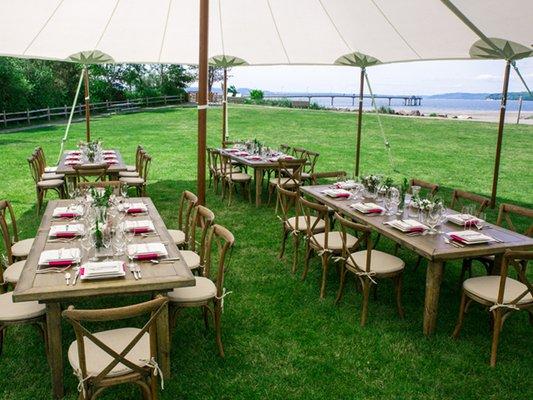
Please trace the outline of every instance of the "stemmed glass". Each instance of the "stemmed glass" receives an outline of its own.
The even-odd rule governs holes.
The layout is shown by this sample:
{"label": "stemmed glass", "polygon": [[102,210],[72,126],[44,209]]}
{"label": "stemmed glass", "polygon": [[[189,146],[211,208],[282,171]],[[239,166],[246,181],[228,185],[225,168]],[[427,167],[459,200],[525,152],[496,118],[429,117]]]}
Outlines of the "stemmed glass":
{"label": "stemmed glass", "polygon": [[384,201],[384,205],[386,210],[386,215],[390,216],[395,214],[394,213],[395,209],[396,209],[399,203],[399,190],[394,187],[389,187],[385,193]]}
{"label": "stemmed glass", "polygon": [[96,257],[90,258],[90,252],[91,248],[93,248],[94,244],[94,240],[93,235],[90,230],[86,228],[85,234],[84,235],[81,239],[81,246],[86,256],[87,260],[96,261]]}
{"label": "stemmed glass", "polygon": [[431,235],[437,234],[437,230],[434,228],[441,222],[442,218],[443,207],[439,204],[435,204],[434,206],[427,211],[425,215],[426,217],[425,221],[430,228],[429,232],[427,232]]}
{"label": "stemmed glass", "polygon": [[120,188],[121,195],[125,200],[128,196],[128,185],[126,184],[122,184]]}

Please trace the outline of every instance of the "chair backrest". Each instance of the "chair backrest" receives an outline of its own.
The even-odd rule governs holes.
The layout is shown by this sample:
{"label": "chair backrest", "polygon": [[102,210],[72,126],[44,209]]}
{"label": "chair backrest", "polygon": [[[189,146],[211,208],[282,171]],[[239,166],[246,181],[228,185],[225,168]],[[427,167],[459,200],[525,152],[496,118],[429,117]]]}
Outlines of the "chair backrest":
{"label": "chair backrest", "polygon": [[[358,267],[367,272],[370,272],[372,250],[373,246],[371,235],[371,229],[369,226],[357,223],[349,220],[337,213],[335,213],[334,217],[336,221],[338,221],[340,226],[342,243],[342,254],[346,261],[350,260],[350,265]],[[365,266],[358,266],[352,255],[353,249],[364,244],[367,251]],[[357,232],[355,245],[348,247],[347,241],[348,229]]]}
{"label": "chair backrest", "polygon": [[306,236],[309,243],[315,245],[315,247],[322,248],[322,245],[314,238],[314,234],[317,230],[317,227],[321,220],[325,222],[325,226],[323,231],[324,235],[324,248],[328,248],[328,243],[330,228],[330,223],[328,214],[329,210],[327,206],[309,201],[301,196],[300,201],[301,209],[306,222]]}
{"label": "chair backrest", "polygon": [[512,266],[516,271],[520,281],[526,285],[526,289],[521,293],[520,293],[513,299],[505,303],[506,304],[517,305],[522,298],[528,295],[533,296],[533,287],[529,281],[527,275],[527,269],[529,261],[533,259],[533,251],[515,251],[507,250],[504,255],[500,275],[500,282],[497,300],[497,304],[503,304],[505,292],[505,284],[508,274],[509,266]]}
{"label": "chair backrest", "polygon": [[439,185],[425,181],[413,178],[412,178],[409,183],[410,188],[413,186],[418,186],[427,190],[428,191],[430,196],[434,196],[438,191],[439,189]]}
{"label": "chair backrest", "polygon": [[452,199],[450,208],[454,209],[457,211],[461,211],[460,209],[464,203],[466,201],[477,204],[477,209],[475,213],[477,217],[481,212],[483,212],[488,205],[489,207],[490,201],[488,198],[472,193],[464,191],[457,189],[455,189],[452,194]]}
{"label": "chair backrest", "polygon": [[[205,254],[205,244],[208,230],[212,225],[216,215],[210,210],[204,206],[198,204],[193,211],[193,217],[190,226],[188,241],[188,249],[195,252],[197,244],[200,248],[198,252],[202,266],[204,264]],[[200,241],[197,243],[197,228],[200,228]]]}
{"label": "chair backrest", "polygon": [[[147,332],[149,336],[150,346],[150,360],[146,360],[147,364],[152,358],[157,360],[157,319],[163,308],[168,302],[168,298],[162,297],[142,303],[123,307],[108,309],[79,310],[71,306],[62,313],[63,317],[69,321],[73,326],[75,333],[78,351],[79,362],[82,382],[85,386],[85,380],[90,378],[93,385],[98,385],[107,377],[108,373],[120,363],[135,372],[145,375],[150,372],[145,368],[139,366],[139,360],[131,361],[126,356]],[[135,318],[150,313],[150,317],[139,332],[125,348],[121,351],[117,352],[106,345],[89,331],[86,327],[82,325],[82,322],[95,322],[112,321]],[[111,357],[111,361],[107,365],[98,375],[89,377],[87,373],[85,343],[85,338],[94,344]]]}
{"label": "chair backrest", "polygon": [[[14,262],[12,253],[11,249],[12,245],[18,241],[18,230],[15,215],[12,206],[8,200],[0,200],[0,230],[1,230],[7,258],[8,263],[11,264]],[[8,228],[11,224],[11,230]]]}
{"label": "chair backrest", "polygon": [[40,164],[35,153],[34,153],[27,159],[29,166],[31,175],[34,182],[36,185],[41,179],[42,173],[41,171]]}
{"label": "chair backrest", "polygon": [[313,174],[320,154],[316,152],[312,151],[306,150],[303,155],[303,157],[306,161],[304,167],[303,171],[309,174]]}
{"label": "chair backrest", "polygon": [[511,218],[512,213],[513,214],[518,216],[527,218],[529,220],[529,224],[523,234],[530,237],[533,237],[533,210],[527,208],[505,203],[500,205],[497,221],[497,226],[503,226],[505,221],[508,228],[516,232],[517,230]]}
{"label": "chair backrest", "polygon": [[107,163],[99,163],[97,164],[84,164],[74,165],[73,167],[76,173],[77,182],[90,182],[89,177],[93,177],[95,181],[105,181],[106,179],[108,168],[109,167]]}
{"label": "chair backrest", "polygon": [[297,158],[301,158],[301,159],[305,158],[305,155],[306,149],[301,147],[293,147],[292,150],[292,155],[296,157]]}
{"label": "chair backrest", "polygon": [[178,214],[178,229],[184,231],[187,241],[188,235],[189,227],[192,216],[192,212],[194,208],[197,204],[198,200],[197,196],[193,193],[189,191],[184,191],[182,194],[179,207]]}
{"label": "chair backrest", "polygon": [[298,191],[293,191],[285,189],[278,185],[276,188],[278,200],[281,212],[281,216],[277,216],[285,223],[291,217],[295,217],[295,229],[298,230],[298,218],[301,214],[300,209],[299,199],[300,197]]}
{"label": "chair backrest", "polygon": [[205,261],[204,276],[210,278],[216,265],[217,268],[215,282],[217,289],[217,297],[220,298],[224,295],[224,273],[228,266],[230,259],[228,256],[228,252],[233,248],[235,241],[234,235],[223,226],[215,224],[209,231],[206,243],[206,254]]}
{"label": "chair backrest", "polygon": [[313,185],[317,185],[319,183],[319,179],[333,179],[337,180],[340,177],[346,178],[347,174],[345,171],[329,171],[331,172],[327,172],[313,173],[311,175],[311,180]]}
{"label": "chair backrest", "polygon": [[286,144],[280,144],[279,148],[284,154],[291,155],[293,152],[292,147]]}
{"label": "chair backrest", "polygon": [[45,172],[46,164],[46,160],[44,152],[42,148],[40,146],[35,149],[34,154],[39,164],[39,169],[41,174]]}
{"label": "chair backrest", "polygon": [[143,151],[141,153],[141,159],[139,171],[139,177],[143,179],[146,183],[147,182],[148,174],[152,159],[150,155],[147,152]]}
{"label": "chair backrest", "polygon": [[234,171],[233,165],[232,165],[230,157],[226,155],[221,153],[220,156],[220,163],[221,173],[224,178],[228,178],[230,180],[232,179]]}
{"label": "chair backrest", "polygon": [[145,151],[143,147],[144,146],[138,145],[136,149],[135,156],[135,168],[137,172],[139,172],[141,167],[141,165],[142,153]]}
{"label": "chair backrest", "polygon": [[122,182],[118,181],[97,181],[95,182],[82,182],[78,183],[77,187],[82,191],[85,191],[92,188],[104,188],[111,187],[113,190],[113,194],[118,195],[120,195],[121,185],[122,187]]}
{"label": "chair backrest", "polygon": [[277,184],[286,186],[291,185],[297,187],[301,184],[301,180],[302,170],[305,163],[305,159],[284,159],[280,158],[277,163]]}

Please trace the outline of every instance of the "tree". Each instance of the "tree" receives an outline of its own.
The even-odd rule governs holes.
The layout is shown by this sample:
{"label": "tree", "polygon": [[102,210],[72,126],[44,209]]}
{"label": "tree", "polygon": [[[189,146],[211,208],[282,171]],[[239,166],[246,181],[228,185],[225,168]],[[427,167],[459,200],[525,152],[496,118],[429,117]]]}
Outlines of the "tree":
{"label": "tree", "polygon": [[220,67],[209,66],[208,75],[208,93],[212,93],[212,88],[214,84],[214,83],[222,81],[224,77],[223,70],[224,72],[224,68]]}
{"label": "tree", "polygon": [[11,58],[0,57],[0,111],[17,111],[25,109],[28,107],[27,97],[26,95],[30,89],[30,85],[24,73],[22,65],[24,61]]}
{"label": "tree", "polygon": [[183,66],[179,65],[161,64],[159,68],[160,70],[160,83],[161,93],[164,95],[173,95],[184,94],[188,84],[192,83],[196,78],[194,71]]}

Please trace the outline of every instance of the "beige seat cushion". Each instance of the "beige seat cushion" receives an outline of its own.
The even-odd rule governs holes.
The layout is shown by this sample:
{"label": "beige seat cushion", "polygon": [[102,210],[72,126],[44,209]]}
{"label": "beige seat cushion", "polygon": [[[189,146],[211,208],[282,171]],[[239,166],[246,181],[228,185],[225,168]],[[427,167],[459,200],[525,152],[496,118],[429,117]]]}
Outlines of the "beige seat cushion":
{"label": "beige seat cushion", "polygon": [[[298,219],[298,230],[301,231],[306,231],[307,229],[307,221],[305,217],[306,216],[299,216]],[[323,231],[325,228],[325,221],[323,220],[319,220],[316,224],[314,230],[317,232]],[[295,229],[296,225],[296,217],[290,217],[292,218],[288,218],[287,223],[291,229]],[[310,219],[311,226],[312,226],[316,223],[317,217],[311,216]]]}
{"label": "beige seat cushion", "polygon": [[45,305],[40,304],[36,301],[22,302],[14,303],[12,297],[13,292],[7,292],[9,293],[0,294],[0,322],[11,321],[19,321],[38,317],[45,314]]}
{"label": "beige seat cushion", "polygon": [[169,232],[169,233],[172,238],[173,242],[177,245],[181,245],[181,244],[185,243],[185,234],[184,232],[180,230],[171,229],[167,231]]}
{"label": "beige seat cushion", "polygon": [[171,292],[168,293],[169,301],[182,303],[204,301],[216,297],[216,287],[214,283],[209,278],[201,277],[195,277],[196,285],[191,287],[184,287],[176,288]]}
{"label": "beige seat cushion", "polygon": [[[342,233],[338,231],[330,231],[328,235],[328,248],[332,250],[342,250]],[[325,237],[325,233],[320,233],[313,235],[313,239],[310,240],[310,244],[314,245],[318,244],[321,248],[324,248]],[[354,246],[357,240],[357,238],[350,234],[347,234],[346,240],[347,242],[347,247],[350,248]]]}
{"label": "beige seat cushion", "polygon": [[120,171],[119,173],[119,177],[139,177],[139,176],[138,172],[134,171]]}
{"label": "beige seat cushion", "polygon": [[127,165],[126,167],[126,171],[132,172],[136,172],[136,167],[133,165]]}
{"label": "beige seat cushion", "polygon": [[143,179],[139,177],[122,177],[118,180],[120,180],[120,182],[126,183],[129,185],[140,185],[144,183],[144,179]]}
{"label": "beige seat cushion", "polygon": [[18,282],[26,261],[22,260],[24,261],[19,261],[12,264],[6,268],[3,275],[4,277],[4,281],[8,283],[16,284]]}
{"label": "beige seat cushion", "polygon": [[52,179],[48,180],[42,180],[37,183],[37,185],[38,187],[46,189],[51,188],[56,188],[62,186],[64,183],[64,181],[59,179]]}
{"label": "beige seat cushion", "polygon": [[284,178],[278,179],[277,177],[275,178],[271,178],[269,182],[270,182],[270,184],[275,186],[276,185],[280,184],[280,186],[285,187],[294,187],[298,185],[295,183],[294,179],[288,178]]}
{"label": "beige seat cushion", "polygon": [[[94,333],[94,336],[118,353],[121,353],[139,332],[139,328],[122,328]],[[114,358],[108,354],[86,337],[84,338],[87,374],[91,376],[97,376]],[[141,338],[125,357],[127,359],[133,363],[143,367],[150,358],[150,342],[148,333],[145,333]],[[69,347],[68,352],[68,358],[73,370],[80,371],[80,367],[77,342],[73,341]],[[130,368],[119,362],[108,374],[107,377],[118,376],[126,374],[132,371]]]}
{"label": "beige seat cushion", "polygon": [[193,252],[195,251],[185,250],[180,251],[180,252],[185,262],[189,268],[190,269],[195,269],[199,267],[200,265],[200,257],[197,253]]}
{"label": "beige seat cushion", "polygon": [[50,167],[45,167],[44,173],[45,171],[45,173],[56,172],[58,167],[56,166],[48,166]]}
{"label": "beige seat cushion", "polygon": [[62,179],[63,179],[65,175],[64,174],[50,173],[43,173],[41,177],[42,180]]}
{"label": "beige seat cushion", "polygon": [[[499,289],[500,276],[480,276],[482,277],[469,278],[463,282],[463,286],[464,290],[473,294],[489,302],[496,303]],[[503,303],[508,303],[512,301],[527,289],[527,286],[519,281],[509,277],[506,279]],[[521,299],[518,303],[521,304],[533,302],[533,296],[529,293]]]}
{"label": "beige seat cushion", "polygon": [[17,242],[11,247],[11,250],[14,257],[27,257],[33,245],[35,239],[34,238],[30,238],[28,239],[24,239]]}
{"label": "beige seat cushion", "polygon": [[311,174],[310,173],[302,172],[301,175],[301,179],[303,180],[307,180],[311,178]]}
{"label": "beige seat cushion", "polygon": [[[251,175],[249,175],[245,173],[239,173],[232,173],[231,176],[231,180],[234,181],[239,182],[248,181],[252,179]],[[230,175],[228,173],[227,177],[228,181],[230,179]]]}
{"label": "beige seat cushion", "polygon": [[[405,266],[404,261],[397,257],[381,251],[376,250],[372,250],[371,257],[370,271],[379,274],[381,273],[386,274],[403,270]],[[366,264],[367,250],[352,253],[351,255],[356,264],[356,267],[362,270],[366,270]],[[347,264],[353,266],[352,260],[348,257]]]}

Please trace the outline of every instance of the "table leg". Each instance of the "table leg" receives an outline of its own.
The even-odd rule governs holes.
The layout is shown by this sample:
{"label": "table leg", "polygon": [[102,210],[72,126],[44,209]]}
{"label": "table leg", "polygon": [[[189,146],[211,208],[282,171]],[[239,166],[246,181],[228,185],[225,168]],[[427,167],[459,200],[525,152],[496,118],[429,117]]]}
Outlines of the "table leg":
{"label": "table leg", "polygon": [[62,339],[61,320],[61,308],[60,303],[46,303],[46,315],[47,331],[49,351],[49,362],[51,371],[53,398],[56,399],[60,399],[64,397],[63,377]]}
{"label": "table leg", "polygon": [[438,260],[434,261],[429,261],[427,269],[426,278],[425,303],[424,310],[423,331],[426,336],[428,336],[434,333],[436,327],[438,306],[440,290],[443,272],[443,262]]}
{"label": "table leg", "polygon": [[256,207],[259,207],[261,204],[262,186],[263,174],[264,172],[262,168],[255,168],[254,171],[255,187]]}
{"label": "table leg", "polygon": [[163,308],[158,317],[157,324],[158,357],[158,362],[163,373],[164,378],[166,379],[170,377],[170,345],[169,322],[169,314],[168,303]]}

